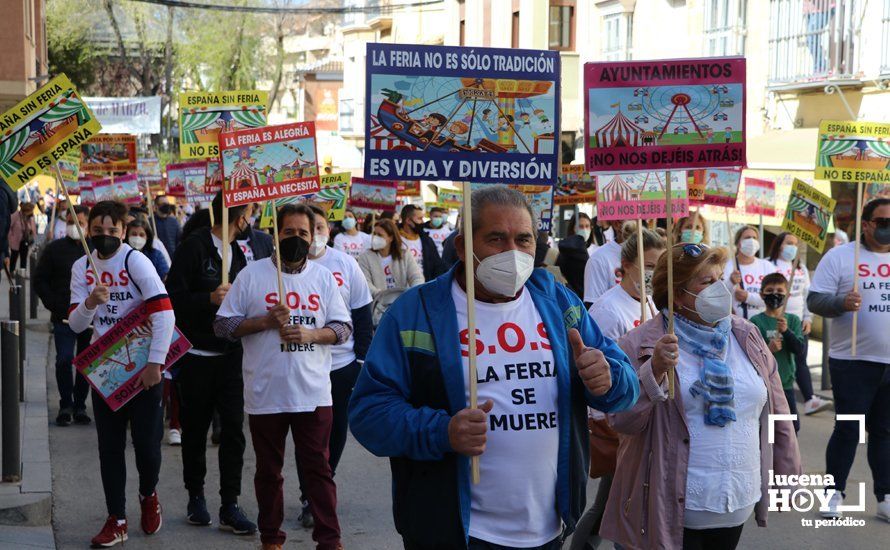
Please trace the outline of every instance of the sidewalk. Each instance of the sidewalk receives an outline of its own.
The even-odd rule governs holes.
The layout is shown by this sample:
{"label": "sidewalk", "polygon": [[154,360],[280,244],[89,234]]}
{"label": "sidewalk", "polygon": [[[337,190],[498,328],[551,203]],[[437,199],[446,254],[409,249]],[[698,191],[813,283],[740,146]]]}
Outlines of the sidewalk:
{"label": "sidewalk", "polygon": [[[38,319],[25,321],[25,328],[27,336],[26,359],[24,368],[25,402],[21,404],[22,434],[22,480],[17,483],[0,483],[0,549],[11,548],[29,548],[56,549],[51,524],[52,500],[52,481],[49,444],[46,377],[51,343],[48,312],[40,306],[38,310]],[[0,286],[0,318],[8,319],[9,307],[9,285],[5,277]]]}

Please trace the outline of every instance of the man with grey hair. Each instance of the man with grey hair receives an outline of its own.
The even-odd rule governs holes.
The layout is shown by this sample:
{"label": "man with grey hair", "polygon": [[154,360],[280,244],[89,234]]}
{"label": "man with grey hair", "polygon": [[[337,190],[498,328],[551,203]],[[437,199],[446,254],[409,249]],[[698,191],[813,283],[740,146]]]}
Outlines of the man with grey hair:
{"label": "man with grey hair", "polygon": [[[517,548],[558,549],[584,509],[589,456],[586,407],[619,412],[635,404],[639,391],[637,378],[623,352],[594,325],[576,296],[544,270],[534,270],[535,232],[531,208],[523,195],[504,186],[488,186],[473,193],[471,206],[473,226],[472,259],[464,255],[464,234],[455,239],[459,262],[447,273],[402,295],[383,316],[350,401],[349,420],[355,438],[375,455],[391,457],[395,525],[407,549],[453,549],[486,550]],[[475,272],[478,408],[469,409],[467,303],[464,271],[469,265]],[[470,483],[470,457],[480,456],[481,482]]]}

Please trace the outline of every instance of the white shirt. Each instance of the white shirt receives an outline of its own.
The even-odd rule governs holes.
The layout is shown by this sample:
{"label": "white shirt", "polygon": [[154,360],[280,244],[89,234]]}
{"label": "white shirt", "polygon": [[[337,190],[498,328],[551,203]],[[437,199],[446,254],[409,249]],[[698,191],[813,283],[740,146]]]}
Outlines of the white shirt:
{"label": "white shirt", "polygon": [[[831,320],[830,357],[835,359],[869,361],[885,364],[890,363],[890,291],[890,253],[875,253],[861,246],[859,267],[859,291],[862,297],[857,330],[857,354],[854,358],[851,353],[852,326],[853,312],[847,312]],[[831,248],[823,257],[815,270],[810,291],[832,295],[843,296],[852,291],[855,242]]]}
{"label": "white shirt", "polygon": [[[760,295],[762,280],[766,275],[776,272],[778,268],[766,259],[756,258],[753,263],[746,265],[739,264],[738,268],[742,277],[742,288],[749,293],[746,300],[747,308],[747,320],[759,313],[765,311],[765,305]],[[731,275],[736,269],[736,260],[732,257],[725,267],[724,280],[731,286]],[[733,296],[733,311],[737,316],[745,317],[741,302],[737,302]]]}
{"label": "white shirt", "polygon": [[777,271],[783,274],[787,280],[791,281],[791,287],[785,311],[788,313],[796,315],[803,321],[811,321],[812,315],[807,306],[806,301],[811,284],[809,272],[807,268],[801,262],[792,279],[793,264],[781,259],[777,259],[775,264]]}
{"label": "white shirt", "polygon": [[[640,301],[634,298],[619,284],[613,287],[603,294],[589,309],[589,313],[604,335],[611,339],[616,341],[628,332],[641,324],[641,310]],[[656,309],[651,298],[647,296],[648,308],[647,320],[655,317]]]}
{"label": "white shirt", "polygon": [[[248,414],[270,414],[314,411],[318,407],[332,405],[330,377],[332,345],[283,343],[277,330],[267,330],[241,337],[243,349],[244,409]],[[291,323],[319,329],[332,321],[350,322],[349,313],[337,288],[337,282],[329,271],[315,263],[309,261],[301,273],[282,275],[286,298],[285,303],[291,308]],[[276,286],[276,269],[270,258],[251,263],[241,271],[226,296],[218,312],[218,316],[255,318],[264,316],[279,301]]]}
{"label": "white shirt", "polygon": [[[682,392],[682,400],[690,437],[690,445],[685,502],[686,511],[694,522],[697,518],[689,511],[699,511],[726,514],[753,507],[761,499],[760,444],[760,416],[767,399],[766,386],[736,338],[730,334],[726,363],[733,373],[736,421],[727,423],[724,427],[706,425],[704,419],[705,401],[700,397],[693,397],[689,391],[690,386],[701,377],[702,359],[681,346],[677,371],[680,383],[678,390]],[[743,523],[751,513],[749,509],[740,523]]]}
{"label": "white shirt", "polygon": [[381,264],[386,280],[386,289],[392,289],[396,287],[395,281],[392,270],[392,255],[385,256],[381,256],[378,254]]}
{"label": "white shirt", "polygon": [[248,264],[254,262],[255,258],[253,250],[249,244],[249,238],[244,240],[237,240],[238,245],[242,251]]}
{"label": "white shirt", "polygon": [[411,254],[421,271],[423,270],[423,257],[422,242],[420,238],[413,239],[406,238],[403,234],[402,236],[403,249],[407,252]]}
{"label": "white shirt", "polygon": [[427,232],[435,244],[440,257],[443,252],[443,243],[454,230],[447,224],[444,224],[443,226],[437,229],[433,228],[427,230]]}
{"label": "white shirt", "polygon": [[[507,547],[534,547],[549,542],[560,534],[561,522],[557,512],[556,496],[559,437],[558,423],[558,389],[553,356],[542,320],[528,291],[523,290],[518,299],[498,305],[476,301],[477,349],[482,349],[477,362],[478,399],[480,404],[490,399],[495,403],[489,416],[486,450],[480,457],[480,483],[471,487],[471,508],[469,536]],[[464,373],[468,370],[467,343],[467,297],[456,281],[452,285],[452,297],[455,304],[462,348]],[[469,382],[464,375],[466,399],[469,403]]]}
{"label": "white shirt", "polygon": [[592,253],[585,267],[584,276],[584,302],[593,303],[608,290],[620,282],[620,276],[615,273],[620,266],[621,245],[613,241],[608,241]]}
{"label": "white shirt", "polygon": [[57,218],[53,226],[53,233],[50,240],[54,240],[64,238],[67,236],[67,225],[66,221],[61,219]]}
{"label": "white shirt", "polygon": [[[372,297],[366,280],[356,260],[342,251],[327,247],[324,254],[320,257],[311,261],[323,266],[332,273],[337,283],[339,291],[346,307],[350,310],[360,309],[372,302]],[[349,339],[342,344],[336,345],[331,347],[332,365],[332,371],[350,365],[356,358],[354,351],[354,340],[351,334]]]}
{"label": "white shirt", "polygon": [[346,253],[355,258],[359,256],[367,250],[370,250],[371,238],[369,234],[359,231],[356,235],[352,236],[345,232],[338,233],[334,239],[334,248]]}

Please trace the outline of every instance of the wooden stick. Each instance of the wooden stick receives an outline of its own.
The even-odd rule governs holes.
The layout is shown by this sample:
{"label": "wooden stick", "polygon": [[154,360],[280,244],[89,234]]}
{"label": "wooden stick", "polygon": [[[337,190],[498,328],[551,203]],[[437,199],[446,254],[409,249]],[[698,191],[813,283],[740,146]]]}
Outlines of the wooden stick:
{"label": "wooden stick", "polygon": [[[273,207],[273,214],[272,218],[273,226],[273,233],[275,249],[275,254],[277,273],[278,294],[279,298],[279,304],[286,303],[286,298],[284,294],[284,288],[282,275],[280,249],[279,232],[276,213]],[[229,248],[224,245],[224,249]],[[228,230],[225,227],[224,230]]]}
{"label": "wooden stick", "polygon": [[[863,186],[862,182],[857,182],[857,196],[856,213],[855,236],[854,261],[853,270],[854,274],[853,285],[853,291],[859,291],[859,268],[861,240],[862,209],[863,193]],[[858,311],[853,311],[851,343],[851,356],[856,357],[857,353]]]}
{"label": "wooden stick", "polygon": [[[224,196],[225,192],[225,180],[224,178],[222,189],[222,222],[222,231],[221,235],[227,236],[228,232],[229,218]],[[224,243],[222,250],[223,273],[222,274],[222,285],[227,285],[229,282],[229,271],[226,267],[230,250],[228,246]],[[277,227],[276,230],[276,258],[278,253],[277,238]],[[280,274],[280,258],[278,262]]]}
{"label": "wooden stick", "polygon": [[157,229],[155,216],[153,204],[153,199],[149,182],[146,180],[146,206],[148,210],[148,217],[153,231],[156,239],[158,234]]}
{"label": "wooden stick", "polygon": [[640,292],[641,316],[640,318],[641,324],[647,321],[648,298],[645,285],[645,270],[644,265],[645,261],[644,257],[643,240],[643,222],[641,218],[637,223],[637,239],[638,255],[637,260],[639,265],[640,283]]}
{"label": "wooden stick", "polygon": [[724,210],[725,214],[725,221],[727,229],[727,237],[728,247],[730,254],[731,259],[735,258],[736,253],[734,249],[734,245],[731,228],[729,212],[729,208],[725,206]]}
{"label": "wooden stick", "polygon": [[[50,242],[54,239],[54,230],[56,221],[57,207],[58,203],[60,199],[60,191],[59,182],[57,179],[55,182],[55,195],[56,195],[51,212],[51,215],[49,225],[49,232],[48,237],[45,242],[48,244]],[[66,193],[66,199],[68,196],[66,191]]]}
{"label": "wooden stick", "polygon": [[[212,203],[208,209],[211,226],[212,227],[216,226],[214,217],[215,219]],[[227,228],[223,228],[224,230]]]}
{"label": "wooden stick", "polygon": [[[667,245],[667,259],[668,313],[668,334],[674,334],[674,303],[673,280],[673,220],[671,188],[671,172],[667,170],[665,174],[666,178],[665,186],[666,192],[666,221]],[[668,397],[673,400],[675,396],[675,369],[671,368],[668,373]]]}
{"label": "wooden stick", "polygon": [[[465,185],[463,192],[463,228],[465,263],[464,267],[467,302],[468,359],[469,407],[474,410],[478,405],[477,379],[476,330],[475,307],[475,286],[473,264],[473,236],[471,206],[471,185]],[[478,456],[473,456],[471,460],[471,475],[473,484],[478,484],[480,480],[480,461]]]}
{"label": "wooden stick", "polygon": [[[89,264],[93,271],[97,281],[101,281],[100,275],[101,275],[95,264],[84,235],[82,228],[77,220],[77,216],[73,208],[73,202],[68,194],[66,189],[66,197],[68,197],[68,212],[69,218],[75,222],[80,240]],[[57,163],[54,167],[57,180],[57,185],[61,185],[64,189],[63,177]]]}
{"label": "wooden stick", "polygon": [[759,241],[761,245],[759,253],[759,257],[762,259],[764,258],[765,248],[763,245],[764,241],[764,229],[763,216],[761,213],[759,216],[759,226],[758,231],[759,237]]}

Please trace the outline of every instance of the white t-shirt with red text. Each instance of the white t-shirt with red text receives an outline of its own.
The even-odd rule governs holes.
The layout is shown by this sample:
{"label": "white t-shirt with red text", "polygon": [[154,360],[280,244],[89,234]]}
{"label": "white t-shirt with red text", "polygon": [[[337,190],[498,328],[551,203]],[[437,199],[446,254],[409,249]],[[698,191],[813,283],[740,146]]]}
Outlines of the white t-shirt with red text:
{"label": "white t-shirt with red text", "polygon": [[392,289],[396,287],[395,281],[392,270],[392,256],[381,256],[378,254],[385,277],[386,283],[386,289]]}
{"label": "white t-shirt with red text", "polygon": [[[559,441],[556,366],[544,325],[528,291],[523,289],[519,297],[509,302],[497,304],[476,301],[478,403],[491,399],[494,404],[489,414],[486,450],[480,457],[481,483],[471,486],[471,508],[469,536],[507,547],[530,547],[543,545],[559,536],[561,525],[556,503],[557,467]],[[464,373],[468,372],[467,296],[456,281],[452,284],[452,296],[456,309]],[[465,374],[465,394],[469,403],[469,382]]]}
{"label": "white t-shirt with red text", "polygon": [[[589,313],[604,335],[615,341],[634,328],[641,324],[641,310],[640,301],[634,298],[619,284],[611,288],[596,301],[589,309]],[[656,310],[651,297],[647,297],[648,308],[647,320],[654,318]]]}
{"label": "white t-shirt with red text", "polygon": [[402,235],[403,248],[406,252],[411,254],[421,271],[423,270],[423,256],[422,241],[419,237],[412,240]]}
{"label": "white t-shirt with red text", "polygon": [[[742,278],[742,287],[749,293],[746,301],[747,307],[747,320],[759,313],[765,311],[765,305],[760,295],[763,278],[767,275],[778,271],[777,267],[766,259],[756,258],[753,263],[746,265],[739,264],[738,269]],[[735,260],[731,258],[725,266],[724,279],[731,287],[731,275],[737,269]],[[733,313],[738,316],[744,317],[744,310],[742,303],[733,298]]]}
{"label": "white t-shirt with red text", "polygon": [[[318,407],[332,405],[330,377],[332,346],[313,343],[304,344],[286,343],[281,340],[278,330],[268,330],[244,336],[241,340],[244,352],[242,364],[244,384],[244,410],[249,414],[270,414],[314,411]],[[300,324],[319,330],[332,321],[350,323],[350,317],[332,273],[316,263],[308,262],[302,272],[293,274],[282,273],[287,305],[291,311],[291,324]],[[265,316],[278,302],[276,266],[267,258],[252,263],[240,272],[226,296],[217,314],[222,317],[256,318]]]}
{"label": "white t-shirt with red text", "polygon": [[[831,319],[830,357],[835,359],[869,361],[885,364],[890,363],[890,270],[890,253],[875,253],[861,246],[858,269],[859,273],[859,291],[862,297],[857,330],[857,353],[854,358],[851,352],[853,312],[846,312],[840,316]],[[811,292],[840,296],[844,296],[853,290],[855,242],[831,248],[823,257],[816,268],[810,288]]]}
{"label": "white t-shirt with red text", "polygon": [[584,302],[594,303],[603,294],[622,280],[616,272],[621,264],[621,245],[613,241],[608,241],[592,253],[585,267],[584,276]]}
{"label": "white t-shirt with red text", "polygon": [[338,233],[334,239],[334,248],[356,258],[366,251],[370,250],[371,242],[371,236],[360,231],[356,235],[352,236],[345,232]]}
{"label": "white t-shirt with red text", "polygon": [[451,227],[446,224],[437,229],[433,228],[427,230],[427,233],[431,238],[435,244],[438,252],[441,258],[443,251],[443,245],[448,236],[454,231]]}
{"label": "white t-shirt with red text", "polygon": [[[372,297],[366,280],[356,260],[347,254],[327,246],[324,255],[311,261],[323,266],[332,273],[337,283],[339,291],[346,307],[350,310],[360,309],[372,302]],[[331,347],[332,365],[332,370],[340,369],[352,363],[356,358],[354,351],[354,340],[351,335],[348,340],[342,344],[336,345]]]}

